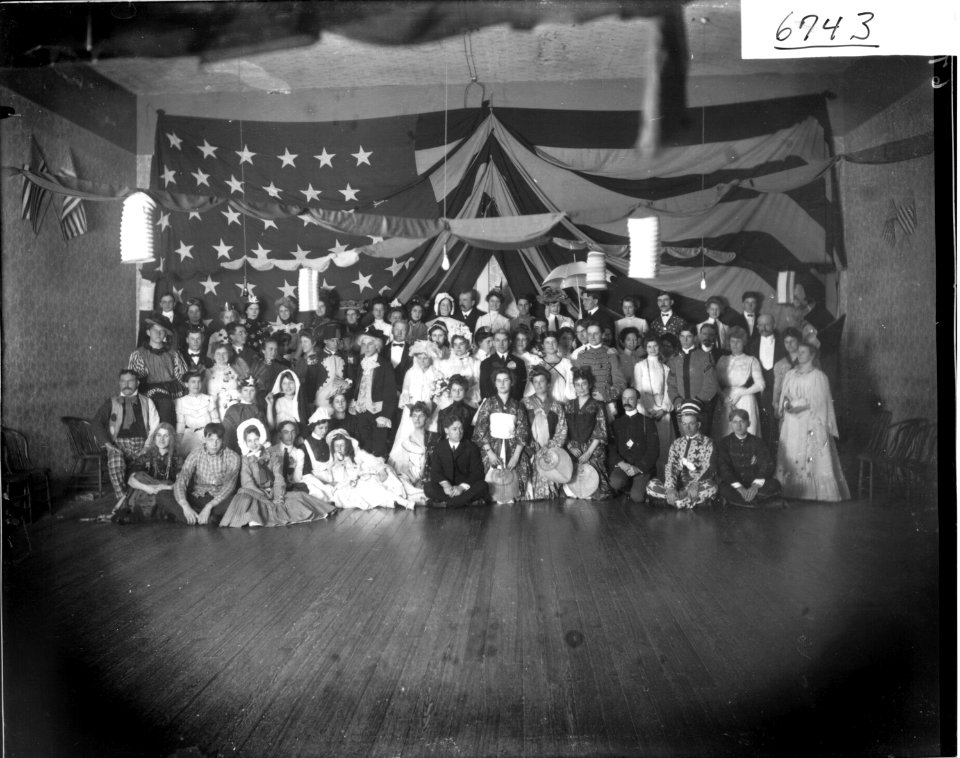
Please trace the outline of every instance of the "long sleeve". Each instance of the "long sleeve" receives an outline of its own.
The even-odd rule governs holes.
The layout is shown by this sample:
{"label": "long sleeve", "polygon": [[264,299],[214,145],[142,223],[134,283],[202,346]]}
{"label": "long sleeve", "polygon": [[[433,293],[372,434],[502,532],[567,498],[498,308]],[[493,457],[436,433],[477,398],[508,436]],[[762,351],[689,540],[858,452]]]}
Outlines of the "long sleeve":
{"label": "long sleeve", "polygon": [[725,483],[730,484],[740,483],[740,480],[732,461],[728,445],[720,441],[717,445],[718,472],[720,480]]}
{"label": "long sleeve", "polygon": [[[224,463],[223,476],[223,482],[212,498],[205,507],[212,508],[219,504],[232,494],[236,487],[240,466],[240,456],[227,449],[222,452],[223,456],[228,456]],[[203,453],[203,448],[199,448],[196,452]]]}
{"label": "long sleeve", "polygon": [[185,422],[184,408],[185,400],[190,396],[188,395],[177,399],[175,403],[176,425],[176,430],[177,434],[182,435],[184,432],[186,427]]}
{"label": "long sleeve", "polygon": [[665,488],[669,490],[677,488],[676,474],[679,464],[680,453],[675,441],[670,447],[668,455],[668,459],[664,471],[664,478]]}
{"label": "long sleeve", "polygon": [[173,374],[176,379],[181,381],[188,370],[187,366],[182,354],[176,350],[172,350],[171,353],[173,361]]}
{"label": "long sleeve", "polygon": [[140,350],[136,350],[131,353],[128,362],[127,369],[135,372],[141,381],[148,376],[148,370],[144,361]]}
{"label": "long sleeve", "polygon": [[645,447],[644,454],[638,466],[643,472],[648,474],[652,473],[656,464],[659,454],[659,436],[655,422],[646,417],[642,417],[644,440]]}
{"label": "long sleeve", "polygon": [[554,401],[551,409],[557,414],[557,424],[555,432],[549,441],[548,446],[564,448],[568,435],[568,430],[565,412],[561,404]]}
{"label": "long sleeve", "polygon": [[752,386],[744,389],[744,394],[760,394],[765,388],[765,382],[762,367],[758,359],[751,358],[750,372],[753,381]]}
{"label": "long sleeve", "polygon": [[240,478],[240,487],[248,489],[260,489],[259,483],[255,478],[250,464],[257,465],[254,459],[249,456],[245,456],[241,459]]}
{"label": "long sleeve", "polygon": [[203,452],[202,448],[198,448],[188,455],[176,479],[174,486],[174,496],[177,502],[182,505],[187,504],[186,495],[187,487],[195,472],[199,455]]}
{"label": "long sleeve", "polygon": [[113,442],[109,430],[110,415],[112,410],[112,400],[108,398],[101,406],[96,413],[91,421],[95,435],[101,444]]}

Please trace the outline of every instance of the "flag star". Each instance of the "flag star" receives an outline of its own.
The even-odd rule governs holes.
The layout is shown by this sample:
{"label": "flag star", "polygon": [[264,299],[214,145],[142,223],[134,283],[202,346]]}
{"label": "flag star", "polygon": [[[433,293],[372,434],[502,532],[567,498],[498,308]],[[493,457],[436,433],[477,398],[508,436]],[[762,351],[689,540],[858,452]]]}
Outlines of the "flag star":
{"label": "flag star", "polygon": [[180,247],[174,251],[179,255],[180,255],[181,261],[185,260],[187,258],[193,258],[191,251],[193,246],[191,245],[187,245],[181,240]]}
{"label": "flag star", "polygon": [[170,214],[161,212],[157,225],[161,228],[161,232],[167,229],[170,225]]}
{"label": "flag star", "polygon": [[297,287],[294,285],[288,284],[285,279],[283,280],[284,284],[279,289],[283,296],[292,298],[296,297],[297,293]]}
{"label": "flag star", "polygon": [[272,197],[279,199],[280,195],[280,190],[276,187],[272,181],[271,181],[269,185],[263,187],[264,190]]}
{"label": "flag star", "polygon": [[240,289],[242,295],[245,289],[247,290],[246,295],[252,297],[254,288],[258,285],[248,282],[239,282],[234,284]]}
{"label": "flag star", "polygon": [[274,220],[268,219],[262,219],[264,226],[264,231],[270,228],[279,230]]}
{"label": "flag star", "polygon": [[230,259],[230,252],[234,246],[226,245],[221,237],[218,245],[213,245],[213,249],[217,251],[217,259],[224,258]]}
{"label": "flag star", "polygon": [[315,200],[321,194],[322,190],[316,190],[312,188],[312,184],[311,182],[306,190],[301,190],[301,193],[305,195],[308,202]]}
{"label": "flag star", "polygon": [[174,133],[167,133],[166,136],[170,142],[170,147],[175,148],[182,151],[181,144],[182,140]]}
{"label": "flag star", "polygon": [[170,183],[176,183],[174,178],[176,172],[170,169],[165,165],[162,173],[162,177],[165,187]]}
{"label": "flag star", "polygon": [[258,242],[257,248],[250,251],[259,258],[265,258],[271,250],[263,248],[262,244]]}
{"label": "flag star", "polygon": [[332,168],[332,159],[337,154],[332,154],[327,152],[324,146],[322,154],[313,156],[320,161],[320,167],[323,167],[325,165]]}
{"label": "flag star", "polygon": [[329,249],[329,253],[330,252],[336,255],[347,252],[349,248],[347,245],[342,245],[336,238],[334,247]]}
{"label": "flag star", "polygon": [[231,173],[231,178],[225,182],[231,188],[231,192],[237,192],[242,194],[243,192],[242,186],[243,182],[236,179]]}
{"label": "flag star", "polygon": [[199,212],[194,210],[195,211],[190,211],[188,215],[188,221],[191,220],[202,220]]}
{"label": "flag star", "polygon": [[303,250],[298,243],[296,251],[293,251],[290,253],[298,263],[303,264],[306,260],[306,256],[311,252],[308,250]]}
{"label": "flag star", "polygon": [[294,159],[299,156],[296,154],[291,154],[285,146],[285,151],[283,155],[276,156],[282,161],[281,168],[288,165],[295,168]]}
{"label": "flag star", "polygon": [[182,303],[183,299],[182,298],[183,288],[178,289],[175,287],[171,287],[176,300]]}
{"label": "flag star", "polygon": [[217,295],[216,289],[219,285],[219,282],[214,281],[209,274],[206,280],[201,281],[197,282],[204,288],[204,295],[209,294]]}
{"label": "flag star", "polygon": [[210,186],[207,180],[208,180],[210,175],[203,172],[198,168],[196,172],[192,172],[191,174],[196,180],[197,186],[204,185],[208,187]]}
{"label": "flag star", "polygon": [[350,155],[356,158],[357,162],[357,167],[363,163],[367,165],[371,165],[369,160],[369,156],[372,155],[372,151],[364,151],[361,144],[359,148],[359,152]]}
{"label": "flag star", "polygon": [[368,235],[365,236],[369,236],[371,240],[371,244],[376,244],[380,243],[384,241],[384,237],[380,236]]}
{"label": "flag star", "polygon": [[204,140],[204,145],[197,147],[203,154],[204,158],[216,157],[215,152],[218,148],[209,144],[205,138]]}
{"label": "flag star", "polygon": [[240,213],[233,209],[228,207],[228,209],[222,212],[227,220],[228,226],[233,223],[240,225],[239,217]]}
{"label": "flag star", "polygon": [[243,151],[234,151],[240,158],[240,166],[245,162],[249,162],[253,166],[252,157],[256,155],[256,153],[249,151],[249,150],[245,143]]}
{"label": "flag star", "polygon": [[326,279],[325,278],[320,286],[324,289],[333,289],[333,287],[329,284],[328,283]]}
{"label": "flag star", "polygon": [[362,273],[358,273],[358,279],[352,281],[352,283],[356,284],[359,288],[361,295],[365,288],[374,289],[370,283],[371,275],[364,276]]}
{"label": "flag star", "polygon": [[404,264],[399,261],[396,257],[391,264],[391,265],[386,268],[391,272],[391,276],[396,277],[399,273],[404,267]]}
{"label": "flag star", "polygon": [[344,195],[344,201],[357,200],[356,194],[359,190],[352,188],[348,182],[345,189],[337,190]]}

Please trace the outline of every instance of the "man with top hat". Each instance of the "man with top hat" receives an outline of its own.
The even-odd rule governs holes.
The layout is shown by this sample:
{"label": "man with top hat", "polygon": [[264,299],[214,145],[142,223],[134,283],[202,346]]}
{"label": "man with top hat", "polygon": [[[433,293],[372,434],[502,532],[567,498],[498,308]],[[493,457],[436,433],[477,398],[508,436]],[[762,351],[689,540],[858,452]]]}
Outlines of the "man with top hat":
{"label": "man with top hat", "polygon": [[119,394],[107,399],[98,410],[91,422],[95,435],[107,452],[107,464],[110,481],[117,499],[122,498],[127,489],[126,469],[143,452],[145,443],[161,422],[157,409],[149,397],[139,393],[139,379],[137,374],[128,368],[119,371]]}
{"label": "man with top hat", "polygon": [[180,350],[181,356],[188,371],[203,373],[207,369],[213,367],[213,360],[207,356],[204,347],[204,332],[200,329],[191,326],[184,332]]}
{"label": "man with top hat", "polygon": [[776,465],[766,445],[757,437],[749,433],[750,416],[747,410],[735,408],[729,412],[729,420],[733,431],[717,443],[718,456],[719,488],[720,494],[728,504],[746,507],[755,507],[761,504],[782,506],[785,502],[780,498],[781,488],[779,481],[774,476]]}
{"label": "man with top hat", "polygon": [[224,441],[227,447],[240,454],[240,444],[237,438],[237,430],[244,421],[252,418],[256,418],[266,425],[266,416],[258,404],[258,385],[253,376],[248,376],[239,387],[240,401],[229,406],[225,413],[222,421],[225,432]]}
{"label": "man with top hat", "polygon": [[561,306],[569,306],[570,302],[563,290],[544,286],[543,292],[537,297],[538,302],[544,305],[544,316],[547,332],[558,332],[563,328],[574,329],[575,323],[572,318],[561,314]]}
{"label": "man with top hat", "polygon": [[583,287],[581,291],[581,298],[582,310],[581,319],[592,321],[600,325],[601,333],[606,329],[610,329],[611,335],[615,333],[616,314],[599,302],[604,290]]}
{"label": "man with top hat", "polygon": [[609,479],[611,488],[618,493],[627,491],[633,503],[645,503],[647,485],[655,472],[659,451],[659,437],[655,421],[637,411],[638,393],[634,388],[626,387],[621,396],[624,414],[616,418],[612,425],[612,439],[608,449]]}
{"label": "man with top hat", "polygon": [[398,402],[398,395],[392,367],[381,352],[385,341],[381,331],[372,325],[358,339],[361,357],[358,377],[350,389],[350,412],[357,417],[358,438],[365,450],[378,457],[385,458],[389,452],[389,440],[392,421]]}
{"label": "man with top hat", "polygon": [[500,369],[505,369],[510,373],[513,380],[510,391],[510,396],[515,400],[520,401],[527,381],[527,373],[524,361],[510,353],[510,335],[507,329],[499,329],[493,335],[493,342],[494,352],[480,362],[479,385],[481,399],[496,396],[497,391],[493,381],[495,372]]}
{"label": "man with top hat", "polygon": [[654,503],[662,503],[678,509],[689,509],[700,505],[713,503],[718,493],[717,476],[717,452],[713,441],[700,432],[702,408],[697,401],[691,400],[683,403],[680,409],[680,424],[682,435],[671,444],[665,469],[664,480],[652,479],[647,488],[647,495]]}
{"label": "man with top hat", "polygon": [[462,290],[458,295],[458,304],[452,315],[457,320],[467,324],[470,334],[475,334],[477,327],[477,321],[485,313],[476,307],[477,295],[476,291],[472,288],[467,288]]}
{"label": "man with top hat", "polygon": [[677,314],[673,311],[674,301],[673,297],[669,292],[662,291],[657,294],[657,304],[659,311],[658,316],[652,319],[650,323],[650,330],[655,336],[659,337],[666,333],[672,334],[678,336],[681,330],[685,325],[685,321]]}
{"label": "man with top hat", "polygon": [[153,401],[162,422],[176,425],[175,400],[184,394],[183,376],[187,373],[187,368],[182,356],[178,351],[170,350],[164,340],[174,335],[173,325],[164,317],[154,314],[145,318],[149,342],[146,346],[140,347],[131,353],[127,368],[132,370],[139,378],[141,392]]}
{"label": "man with top hat", "polygon": [[472,504],[484,504],[488,489],[479,447],[465,435],[463,422],[455,416],[448,416],[445,421],[444,436],[435,446],[429,458],[429,476],[423,490],[428,500],[427,505],[433,507],[456,508]]}
{"label": "man with top hat", "polygon": [[487,313],[481,315],[477,320],[474,332],[482,327],[493,333],[499,330],[504,330],[510,332],[510,320],[500,312],[505,302],[505,296],[502,290],[498,288],[492,288],[488,293],[486,297],[488,308]]}

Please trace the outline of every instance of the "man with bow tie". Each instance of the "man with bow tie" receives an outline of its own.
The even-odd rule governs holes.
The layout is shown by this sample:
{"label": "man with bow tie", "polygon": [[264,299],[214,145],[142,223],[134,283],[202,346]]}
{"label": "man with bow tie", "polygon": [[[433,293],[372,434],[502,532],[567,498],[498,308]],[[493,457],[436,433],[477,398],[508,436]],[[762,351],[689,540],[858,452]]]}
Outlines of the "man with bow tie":
{"label": "man with bow tie", "polygon": [[203,349],[204,335],[202,330],[198,328],[189,328],[184,335],[184,340],[185,346],[181,348],[181,354],[188,372],[202,372],[213,366],[213,362],[205,353]]}
{"label": "man with bow tie", "polygon": [[153,401],[162,422],[176,425],[175,402],[176,398],[181,397],[185,392],[182,380],[187,371],[187,367],[180,352],[169,349],[165,340],[174,335],[173,325],[161,315],[151,315],[145,319],[149,341],[147,345],[137,348],[130,356],[127,368],[133,371],[139,378],[141,391]]}
{"label": "man with bow tie", "polygon": [[154,403],[147,397],[139,393],[139,378],[135,372],[129,369],[122,369],[119,374],[119,394],[105,401],[91,421],[96,437],[106,450],[109,477],[117,499],[122,498],[127,489],[126,467],[143,453],[145,442],[160,424],[160,418]]}
{"label": "man with bow tie", "polygon": [[666,333],[672,334],[678,337],[681,330],[686,322],[677,314],[673,311],[674,300],[671,294],[662,290],[657,296],[657,304],[660,312],[657,317],[653,318],[650,323],[650,332],[659,337]]}
{"label": "man with bow tie", "polygon": [[484,504],[488,489],[479,447],[471,440],[465,437],[463,423],[458,417],[449,416],[444,427],[445,437],[438,442],[430,456],[429,465],[429,479],[423,487],[428,500],[428,505],[435,507],[455,508],[473,504]]}
{"label": "man with bow tie", "polygon": [[392,338],[388,346],[390,362],[394,370],[395,383],[397,387],[402,387],[405,374],[412,364],[412,360],[409,354],[410,343],[407,339],[408,322],[403,317],[392,324]]}

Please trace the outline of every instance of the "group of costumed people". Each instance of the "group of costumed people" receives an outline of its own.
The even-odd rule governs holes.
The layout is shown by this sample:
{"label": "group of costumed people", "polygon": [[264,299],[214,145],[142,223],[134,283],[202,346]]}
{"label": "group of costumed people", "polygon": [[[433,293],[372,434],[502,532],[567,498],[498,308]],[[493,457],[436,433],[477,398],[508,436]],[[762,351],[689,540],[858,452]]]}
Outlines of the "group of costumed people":
{"label": "group of costumed people", "polygon": [[[139,394],[154,403],[159,421],[138,453],[119,451],[130,473],[118,521],[156,517],[156,495],[173,489],[179,465],[204,447],[209,424],[223,424],[222,444],[240,456],[239,484],[220,520],[222,526],[271,525],[316,520],[335,509],[435,505],[432,456],[455,418],[462,447],[477,446],[487,489],[469,502],[573,497],[604,501],[623,491],[636,501],[662,501],[679,508],[725,499],[743,505],[778,497],[832,501],[850,497],[836,450],[837,427],[828,380],[818,365],[817,329],[806,320],[811,305],[801,301],[789,309],[791,325],[777,334],[758,293],[744,293],[742,313],[710,297],[703,322],[687,321],[674,311],[670,293],[658,293],[656,317],[640,319],[638,297],[625,296],[619,314],[599,304],[600,292],[584,289],[578,316],[565,292],[546,288],[538,295],[519,296],[515,317],[501,313],[507,297],[496,288],[487,295],[488,311],[478,309],[474,290],[401,304],[378,297],[369,302],[337,301],[335,293],[325,290],[315,313],[299,315],[295,298],[283,297],[275,303],[277,321],[263,322],[255,297],[246,302],[243,315],[227,303],[217,323],[205,321],[200,301],[189,300],[182,315],[171,295],[161,297],[161,309],[143,318],[145,343],[131,355],[127,370],[139,378]],[[748,464],[762,484],[726,482]]]}

